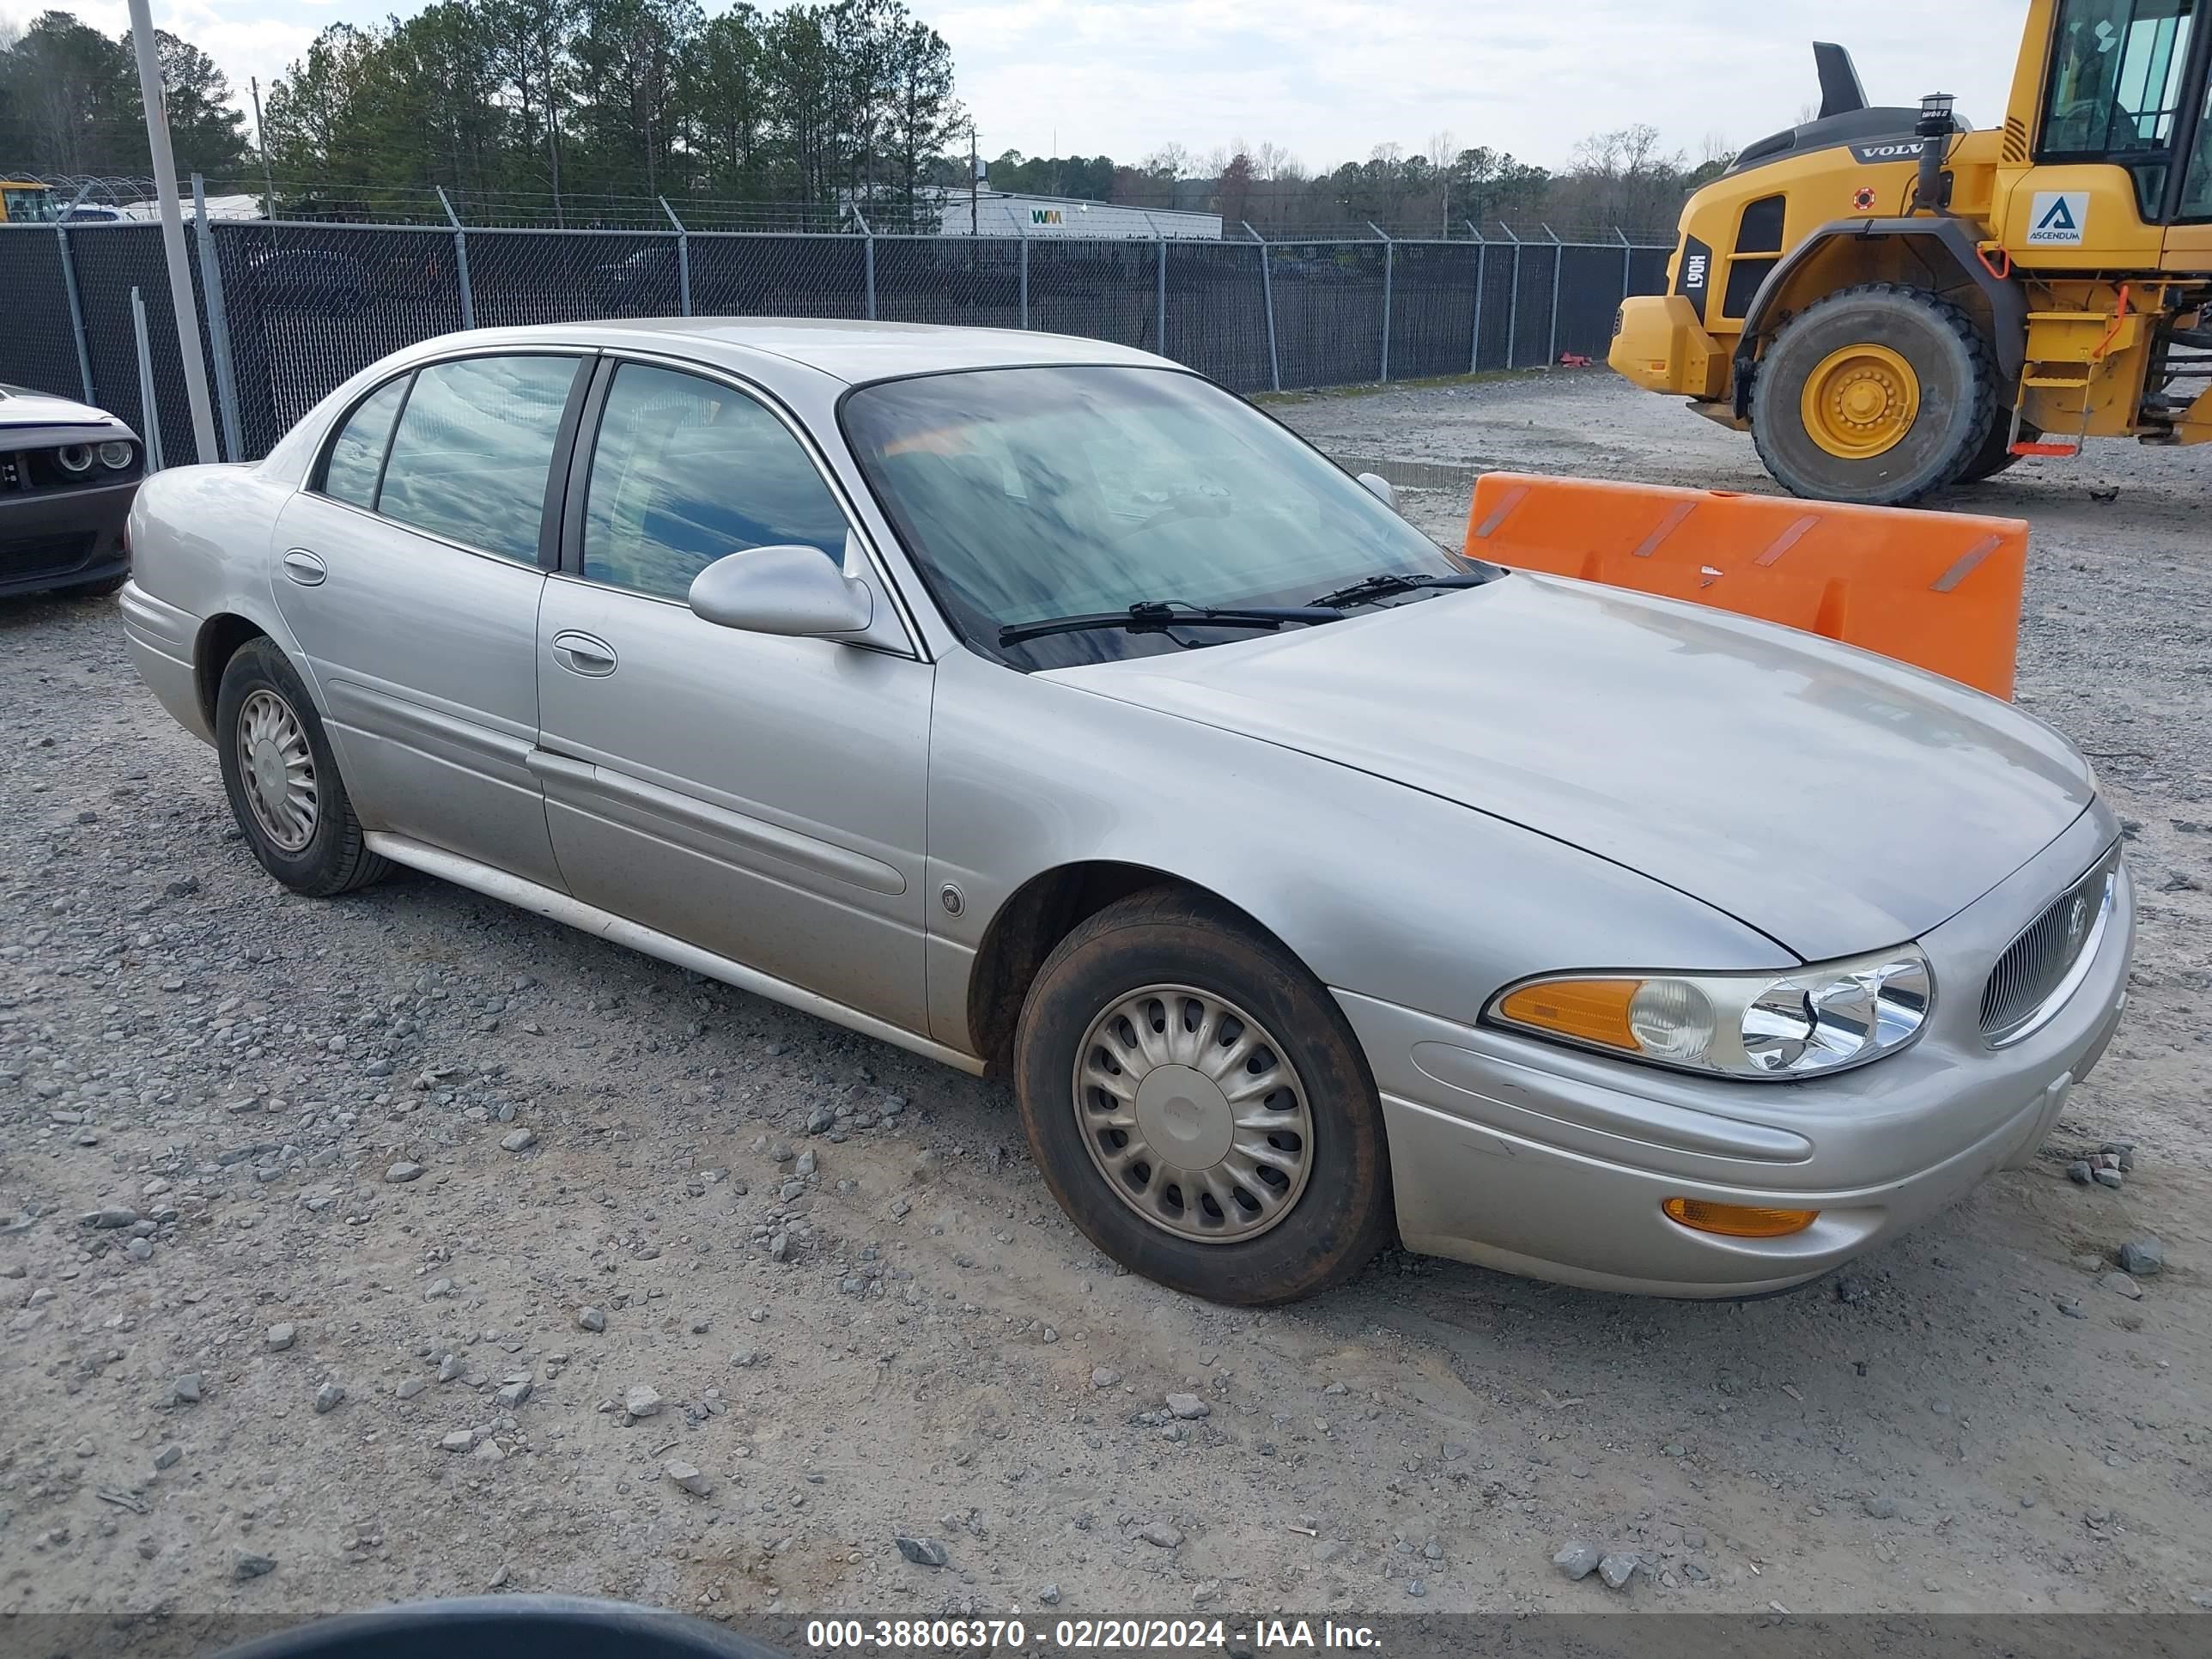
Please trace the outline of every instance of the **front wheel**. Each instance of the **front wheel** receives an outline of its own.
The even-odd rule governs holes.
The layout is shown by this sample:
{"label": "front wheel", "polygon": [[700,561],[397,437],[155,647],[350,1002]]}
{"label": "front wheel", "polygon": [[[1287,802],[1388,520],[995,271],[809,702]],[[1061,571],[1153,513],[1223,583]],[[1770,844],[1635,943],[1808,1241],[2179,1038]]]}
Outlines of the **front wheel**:
{"label": "front wheel", "polygon": [[1030,991],[1016,1031],[1015,1085],[1027,1137],[1050,1191],[1083,1232],[1113,1260],[1169,1287],[1218,1302],[1255,1306],[1296,1300],[1346,1281],[1389,1240],[1392,1213],[1386,1139],[1374,1082],[1343,1013],[1305,968],[1239,914],[1198,896],[1164,887],[1117,902],[1079,925],[1049,955]]}
{"label": "front wheel", "polygon": [[1811,305],[1785,325],[1757,364],[1752,387],[1751,424],[1757,451],[1771,474],[1794,494],[1816,499],[1875,505],[1905,505],[1958,480],[1982,453],[1996,415],[1996,368],[1990,344],[1974,319],[1958,306],[1930,291],[1878,283],[1850,288]]}

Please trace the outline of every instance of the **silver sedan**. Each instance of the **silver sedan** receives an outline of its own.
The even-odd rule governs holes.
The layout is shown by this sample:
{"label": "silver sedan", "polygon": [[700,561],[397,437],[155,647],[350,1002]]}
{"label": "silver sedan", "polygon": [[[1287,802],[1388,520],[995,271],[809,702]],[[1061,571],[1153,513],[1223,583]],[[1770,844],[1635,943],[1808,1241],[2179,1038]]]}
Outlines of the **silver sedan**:
{"label": "silver sedan", "polygon": [[1906,1227],[2036,1147],[2108,1039],[2124,999],[2132,907],[2116,820],[2080,755],[2038,720],[1960,686],[1816,638],[1675,603],[1463,562],[1263,414],[1174,363],[1114,345],[1032,334],[837,322],[671,320],[478,331],[424,342],[363,371],[321,402],[259,465],[166,471],[138,493],[123,617],[137,669],[176,720],[212,744],[245,841],[275,878],[307,895],[341,895],[401,865],[489,894],[968,1071],[1009,1079],[1042,1176],[1077,1224],[1111,1257],[1169,1285],[1224,1302],[1281,1302],[1345,1281],[1385,1242],[1587,1287],[1729,1297],[1800,1284]]}

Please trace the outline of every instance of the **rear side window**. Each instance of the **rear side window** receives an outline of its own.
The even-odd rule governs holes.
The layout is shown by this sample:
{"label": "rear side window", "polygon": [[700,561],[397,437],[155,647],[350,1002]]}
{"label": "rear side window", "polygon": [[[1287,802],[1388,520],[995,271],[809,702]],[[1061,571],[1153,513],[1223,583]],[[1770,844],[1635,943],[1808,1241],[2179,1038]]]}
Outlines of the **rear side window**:
{"label": "rear side window", "polygon": [[697,572],[726,554],[763,545],[801,544],[817,547],[833,560],[842,559],[848,526],[842,509],[803,447],[769,409],[731,387],[686,374],[635,363],[620,367],[608,392],[590,474],[582,546],[583,575],[593,580],[662,598],[683,599]]}
{"label": "rear side window", "polygon": [[331,445],[325,464],[322,492],[333,498],[368,510],[374,507],[376,489],[395,417],[404,396],[409,377],[404,375],[385,386],[358,404]]}
{"label": "rear side window", "polygon": [[376,510],[386,517],[488,553],[535,564],[549,474],[578,360],[568,357],[520,356],[465,359],[420,369],[392,439]]}

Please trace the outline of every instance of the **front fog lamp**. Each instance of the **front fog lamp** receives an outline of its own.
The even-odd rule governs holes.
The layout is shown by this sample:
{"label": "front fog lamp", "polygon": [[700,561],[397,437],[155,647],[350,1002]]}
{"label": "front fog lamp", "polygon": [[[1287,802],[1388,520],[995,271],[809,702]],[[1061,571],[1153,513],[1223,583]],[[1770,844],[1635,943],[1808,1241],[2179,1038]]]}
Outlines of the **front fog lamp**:
{"label": "front fog lamp", "polygon": [[97,450],[98,459],[104,466],[112,471],[124,470],[131,465],[134,453],[131,442],[120,440],[112,440],[100,442]]}
{"label": "front fog lamp", "polygon": [[1786,975],[1762,974],[1561,975],[1525,982],[1495,999],[1486,1016],[1492,1023],[1679,1069],[1749,1079],[1797,1079],[1864,1063],[1907,1045],[1923,1028],[1933,1000],[1932,977],[1924,955],[1911,945],[1867,957],[1814,966]]}

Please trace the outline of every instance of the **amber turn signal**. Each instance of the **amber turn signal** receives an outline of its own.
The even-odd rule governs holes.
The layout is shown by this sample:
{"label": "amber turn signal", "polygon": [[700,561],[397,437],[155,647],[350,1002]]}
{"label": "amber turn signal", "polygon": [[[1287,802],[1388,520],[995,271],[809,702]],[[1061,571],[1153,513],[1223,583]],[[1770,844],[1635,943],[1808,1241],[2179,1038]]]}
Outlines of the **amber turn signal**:
{"label": "amber turn signal", "polygon": [[1731,1205],[1679,1196],[1666,1199],[1662,1210],[1671,1220],[1692,1230],[1731,1237],[1761,1238],[1786,1237],[1803,1231],[1817,1219],[1820,1211]]}
{"label": "amber turn signal", "polygon": [[1510,1021],[1577,1040],[1635,1052],[1640,1048],[1629,1023],[1629,1008],[1642,981],[1635,979],[1552,980],[1525,986],[1510,993],[1498,1006],[1498,1014]]}

